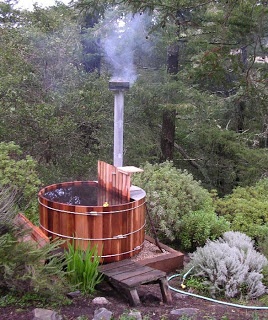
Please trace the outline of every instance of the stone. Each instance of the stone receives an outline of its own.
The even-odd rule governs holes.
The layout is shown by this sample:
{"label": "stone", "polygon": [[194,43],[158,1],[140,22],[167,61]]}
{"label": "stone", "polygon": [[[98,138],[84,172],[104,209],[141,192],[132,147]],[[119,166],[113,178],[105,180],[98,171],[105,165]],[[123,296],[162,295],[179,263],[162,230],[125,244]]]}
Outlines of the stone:
{"label": "stone", "polygon": [[199,310],[200,309],[194,308],[182,308],[178,309],[175,309],[170,312],[170,314],[180,316],[193,316],[197,314]]}
{"label": "stone", "polygon": [[94,304],[109,304],[110,302],[104,297],[97,297],[93,299],[92,302]]}
{"label": "stone", "polygon": [[138,311],[132,311],[131,312],[130,311],[128,315],[131,319],[142,320],[142,316],[140,312]]}
{"label": "stone", "polygon": [[33,316],[34,314],[33,320],[62,320],[62,316],[61,316],[56,312],[52,310],[39,308],[37,308],[33,310]]}
{"label": "stone", "polygon": [[78,289],[77,291],[67,293],[67,297],[71,298],[72,299],[76,297],[78,297],[82,294],[81,293]]}
{"label": "stone", "polygon": [[113,315],[113,313],[105,308],[102,308],[95,310],[93,319],[91,320],[111,320]]}
{"label": "stone", "polygon": [[184,300],[188,298],[189,298],[189,296],[185,294],[180,293],[176,293],[175,295],[175,299],[176,298]]}

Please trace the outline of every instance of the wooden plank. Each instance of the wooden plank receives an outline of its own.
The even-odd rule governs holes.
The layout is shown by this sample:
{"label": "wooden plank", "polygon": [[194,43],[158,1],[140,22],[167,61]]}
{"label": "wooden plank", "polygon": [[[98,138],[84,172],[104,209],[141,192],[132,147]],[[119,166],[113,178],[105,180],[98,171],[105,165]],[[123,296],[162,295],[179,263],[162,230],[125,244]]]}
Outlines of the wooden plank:
{"label": "wooden plank", "polygon": [[115,269],[105,271],[104,274],[115,279],[119,281],[121,281],[127,278],[133,277],[149,272],[154,269],[148,267],[144,267],[143,265],[141,269],[140,266],[137,268],[133,268],[133,266],[132,265],[128,265],[126,266],[122,266]]}
{"label": "wooden plank", "polygon": [[139,296],[136,289],[129,289],[131,290],[127,290],[127,294],[131,305],[133,306],[137,306],[141,304]]}
{"label": "wooden plank", "polygon": [[121,274],[127,275],[125,274],[131,274],[129,273],[133,270],[131,266],[122,266],[115,269],[109,270],[108,270],[102,273],[106,276],[114,278],[112,279],[120,280],[119,278]]}
{"label": "wooden plank", "polygon": [[118,168],[112,165],[106,163],[102,161],[98,161],[98,181],[99,185],[103,187],[107,190],[111,192],[112,192],[119,197],[126,198],[127,201],[130,201],[130,173],[126,172],[127,171],[118,170]]}
{"label": "wooden plank", "polygon": [[134,285],[138,285],[144,282],[154,281],[157,279],[162,278],[166,276],[165,272],[148,267],[139,265],[135,263],[124,263],[123,264],[124,260],[117,263],[113,263],[111,268],[109,265],[99,268],[99,271],[105,275],[119,282],[121,282],[127,285],[133,286]]}
{"label": "wooden plank", "polygon": [[147,284],[145,283],[153,282],[159,280],[160,277],[159,272],[158,274],[156,269],[145,274],[139,275],[136,277],[132,277],[119,282],[129,287],[136,287],[142,284]]}
{"label": "wooden plank", "polygon": [[112,234],[112,215],[104,212],[108,212],[110,208],[108,207],[103,207],[103,211],[104,213],[102,215],[103,223],[102,225],[103,239],[108,239],[108,240],[103,240],[103,249],[102,256],[109,255],[112,253],[112,247],[111,240],[109,240],[109,238],[111,238]]}
{"label": "wooden plank", "polygon": [[163,302],[167,303],[171,303],[172,302],[172,298],[171,293],[169,289],[168,282],[166,278],[162,278],[161,280],[160,278],[160,287],[163,299]]}
{"label": "wooden plank", "polygon": [[14,218],[15,223],[23,229],[29,231],[31,240],[35,241],[37,243],[38,247],[42,247],[49,243],[49,238],[44,234],[40,228],[36,226],[28,219],[21,213],[17,213],[19,214]]}
{"label": "wooden plank", "polygon": [[128,173],[133,173],[144,172],[144,170],[134,166],[124,166],[122,167],[117,167],[118,170],[121,171]]}
{"label": "wooden plank", "polygon": [[115,269],[123,265],[123,266],[125,265],[132,264],[130,265],[134,265],[138,264],[134,262],[130,259],[125,259],[127,260],[118,261],[120,262],[106,264],[99,266],[99,271],[101,272],[105,272],[106,270],[110,270]]}
{"label": "wooden plank", "polygon": [[[132,270],[134,269],[128,270],[127,270],[124,272],[123,272],[116,274],[111,275],[114,279],[121,282],[126,283],[132,279],[136,278],[137,279],[137,283],[141,283],[141,280],[139,279],[149,279],[151,276],[151,274],[154,270],[149,267],[146,268],[148,269],[140,270],[142,269],[138,269]],[[154,274],[153,279],[155,279],[155,275]],[[157,276],[159,276],[159,273],[157,273]]]}

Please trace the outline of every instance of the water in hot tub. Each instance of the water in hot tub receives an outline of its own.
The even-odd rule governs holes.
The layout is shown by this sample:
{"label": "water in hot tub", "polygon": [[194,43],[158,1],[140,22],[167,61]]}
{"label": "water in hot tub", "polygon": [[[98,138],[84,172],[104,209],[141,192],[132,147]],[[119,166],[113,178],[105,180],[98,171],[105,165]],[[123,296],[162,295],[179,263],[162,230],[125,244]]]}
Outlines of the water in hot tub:
{"label": "water in hot tub", "polygon": [[75,184],[67,186],[59,187],[53,190],[45,192],[43,195],[46,198],[51,201],[56,202],[72,205],[91,206],[99,206],[104,204],[113,205],[122,204],[127,202],[126,200],[119,196],[114,193],[108,192],[102,188],[97,185],[85,184]]}

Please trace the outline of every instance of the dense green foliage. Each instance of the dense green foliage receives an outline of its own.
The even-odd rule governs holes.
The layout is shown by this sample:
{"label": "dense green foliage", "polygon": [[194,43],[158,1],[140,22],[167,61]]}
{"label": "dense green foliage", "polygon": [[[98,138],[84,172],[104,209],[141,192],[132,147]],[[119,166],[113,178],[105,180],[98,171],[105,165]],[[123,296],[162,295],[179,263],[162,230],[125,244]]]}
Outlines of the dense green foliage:
{"label": "dense green foliage", "polygon": [[[255,0],[206,2],[189,0],[181,1],[156,1],[78,0],[71,7],[61,4],[45,9],[36,6],[32,12],[15,10],[12,1],[0,1],[1,35],[0,42],[0,126],[1,150],[0,176],[2,185],[17,185],[20,208],[33,207],[35,217],[27,213],[28,217],[36,221],[37,211],[35,207],[37,188],[41,185],[75,179],[96,179],[97,159],[111,163],[113,151],[113,93],[108,90],[108,82],[117,70],[126,71],[129,66],[133,75],[130,90],[125,92],[124,137],[124,165],[140,165],[146,162],[158,163],[167,158],[172,158],[174,167],[163,163],[161,174],[148,164],[142,177],[147,177],[136,182],[147,191],[151,210],[162,238],[178,242],[189,250],[203,244],[207,237],[213,239],[228,228],[227,218],[233,228],[244,230],[250,222],[252,214],[255,225],[260,222],[260,227],[251,227],[249,233],[253,237],[266,231],[266,220],[253,211],[246,219],[239,213],[233,218],[230,213],[218,218],[207,190],[215,188],[220,196],[229,195],[236,186],[246,187],[252,185],[268,173],[267,138],[267,63],[258,59],[267,55],[266,37],[268,32],[267,3]],[[116,56],[111,56],[113,49],[120,58],[114,66]]]}
{"label": "dense green foliage", "polygon": [[5,296],[8,292],[20,297],[29,294],[33,296],[38,295],[39,298],[43,297],[48,302],[56,301],[58,303],[64,299],[64,294],[68,289],[68,285],[63,267],[64,265],[62,259],[54,253],[55,249],[59,247],[59,242],[54,242],[39,249],[34,243],[27,241],[22,241],[27,234],[27,231],[21,229],[13,220],[16,213],[15,206],[15,202],[7,194],[9,191],[1,188],[0,199],[0,296]]}
{"label": "dense green foliage", "polygon": [[218,214],[226,218],[231,224],[231,229],[235,231],[240,231],[257,240],[262,241],[267,236],[268,228],[268,178],[259,181],[254,186],[244,187],[245,188],[239,187],[233,190],[232,194],[228,195],[221,199],[216,200],[216,210]]}
{"label": "dense green foliage", "polygon": [[213,210],[212,199],[208,191],[202,187],[198,181],[194,180],[193,176],[186,171],[176,169],[171,162],[164,162],[164,163],[152,165],[148,163],[144,165],[144,172],[135,176],[132,182],[145,190],[147,195],[148,207],[153,218],[153,222],[158,234],[163,240],[177,242],[185,249],[190,250],[194,249],[198,246],[204,244],[208,238],[214,239],[220,236],[223,232],[228,230],[229,225],[224,218],[218,218]]}
{"label": "dense green foliage", "polygon": [[27,212],[29,216],[34,219],[36,215],[37,205],[37,196],[38,190],[41,184],[40,180],[37,173],[37,163],[32,157],[28,155],[24,156],[23,152],[19,146],[12,142],[8,143],[0,142],[0,184],[2,187],[11,188],[16,191],[17,202],[19,209]]}
{"label": "dense green foliage", "polygon": [[[0,12],[1,21],[0,72],[0,132],[1,140],[7,142],[13,141],[27,154],[32,156],[38,163],[38,170],[43,184],[73,179],[96,178],[96,165],[98,158],[112,163],[113,95],[108,89],[108,81],[113,75],[112,59],[108,60],[104,44],[112,37],[116,52],[124,57],[119,61],[119,69],[126,70],[130,62],[137,77],[130,90],[126,92],[124,160],[125,165],[139,165],[145,161],[158,162],[166,157],[163,150],[168,145],[176,167],[187,170],[207,188],[217,188],[220,195],[229,194],[236,185],[244,186],[257,181],[267,170],[267,63],[257,62],[256,57],[265,57],[267,50],[264,40],[267,34],[267,4],[253,0],[232,2],[172,1],[156,1],[78,0],[71,8],[62,4],[46,9],[37,7],[31,12],[15,10],[12,1],[1,1]],[[178,70],[177,75],[167,76],[166,69]],[[166,65],[166,51],[175,60]],[[175,130],[169,137],[169,123]],[[173,115],[168,123],[163,115]],[[125,39],[123,44],[116,45],[119,38]]]}
{"label": "dense green foliage", "polygon": [[202,247],[208,239],[214,240],[221,236],[226,231],[230,230],[230,225],[226,219],[222,217],[219,217],[216,215],[214,210],[205,209],[187,213],[181,218],[179,234],[177,237],[181,241],[181,245],[183,249],[188,251],[192,251],[198,247]]}

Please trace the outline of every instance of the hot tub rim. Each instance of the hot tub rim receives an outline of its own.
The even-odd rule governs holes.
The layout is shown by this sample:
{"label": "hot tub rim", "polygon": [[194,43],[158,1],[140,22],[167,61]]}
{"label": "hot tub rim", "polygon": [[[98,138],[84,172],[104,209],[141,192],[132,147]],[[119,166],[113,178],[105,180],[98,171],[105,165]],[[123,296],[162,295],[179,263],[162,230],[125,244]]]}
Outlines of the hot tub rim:
{"label": "hot tub rim", "polygon": [[[97,186],[98,186],[98,181],[90,180],[76,180],[72,181],[69,181],[52,184],[44,187],[39,190],[38,195],[38,202],[43,205],[43,202],[40,203],[40,199],[51,202],[57,204],[65,205],[71,208],[76,209],[95,208],[101,209],[103,210],[104,206],[92,205],[75,205],[57,201],[55,201],[45,197],[43,194],[46,192],[54,190],[63,185],[66,187],[69,185],[82,184],[91,184]],[[145,199],[146,195],[146,193],[143,189],[133,185],[130,188],[130,201],[128,202],[117,204],[112,204],[105,208],[107,211],[100,211],[103,213],[113,213],[107,208],[115,208],[119,206],[122,207],[129,207],[129,205],[140,200]]]}

